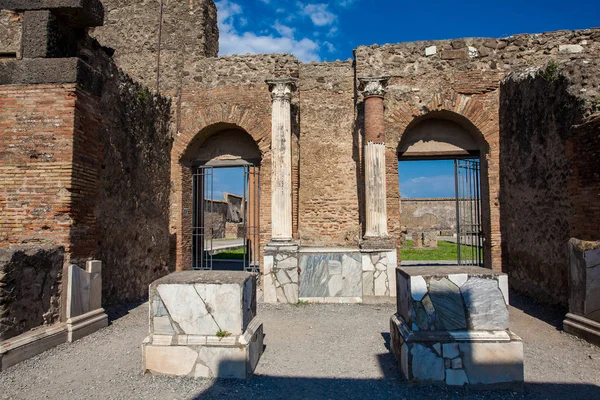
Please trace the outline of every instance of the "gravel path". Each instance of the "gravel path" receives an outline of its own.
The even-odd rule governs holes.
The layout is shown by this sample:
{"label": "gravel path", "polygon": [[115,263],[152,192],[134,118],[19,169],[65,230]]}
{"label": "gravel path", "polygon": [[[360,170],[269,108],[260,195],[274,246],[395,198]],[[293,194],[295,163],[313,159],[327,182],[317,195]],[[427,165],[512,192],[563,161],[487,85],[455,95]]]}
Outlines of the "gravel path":
{"label": "gravel path", "polygon": [[158,377],[141,374],[141,343],[147,332],[147,305],[111,310],[111,316],[117,317],[109,327],[71,344],[62,345],[0,373],[0,399],[235,399],[239,398],[276,399],[371,399],[442,398],[473,399],[481,398],[586,399],[600,398],[600,349],[559,331],[562,314],[558,311],[538,306],[512,293],[511,327],[525,341],[525,364],[526,384],[524,392],[501,391],[491,392],[431,386],[410,387],[399,380],[399,369],[387,347],[389,327],[388,322],[395,306],[391,304],[363,305],[310,305],[296,306],[259,304],[259,314],[264,320],[266,350],[251,381],[221,381]]}

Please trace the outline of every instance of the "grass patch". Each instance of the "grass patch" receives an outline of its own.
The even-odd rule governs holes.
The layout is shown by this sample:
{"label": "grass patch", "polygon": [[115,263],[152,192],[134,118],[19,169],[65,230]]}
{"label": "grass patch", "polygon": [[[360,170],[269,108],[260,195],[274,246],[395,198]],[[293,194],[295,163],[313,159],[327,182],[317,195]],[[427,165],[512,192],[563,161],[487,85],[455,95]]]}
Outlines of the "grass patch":
{"label": "grass patch", "polygon": [[[457,245],[454,243],[438,240],[438,247],[433,249],[418,249],[412,248],[412,240],[407,240],[401,251],[401,260],[413,260],[417,261],[424,260],[457,260]],[[471,246],[462,245],[460,250],[466,254],[471,254],[472,249]]]}
{"label": "grass patch", "polygon": [[231,333],[225,330],[223,330],[219,329],[216,333],[216,336],[222,339],[223,338],[231,336]]}
{"label": "grass patch", "polygon": [[221,260],[225,259],[226,260],[242,260],[244,259],[244,255],[245,249],[243,248],[239,248],[241,249],[225,250],[212,256],[213,259]]}
{"label": "grass patch", "polygon": [[296,303],[295,303],[290,304],[297,307],[301,307],[306,306],[310,304],[309,301],[305,300],[300,300]]}

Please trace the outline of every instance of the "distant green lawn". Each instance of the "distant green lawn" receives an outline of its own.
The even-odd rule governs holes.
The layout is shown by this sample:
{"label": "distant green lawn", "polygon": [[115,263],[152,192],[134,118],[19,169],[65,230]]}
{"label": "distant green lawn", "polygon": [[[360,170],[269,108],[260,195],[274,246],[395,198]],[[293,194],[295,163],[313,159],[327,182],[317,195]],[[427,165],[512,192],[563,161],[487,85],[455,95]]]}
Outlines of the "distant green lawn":
{"label": "distant green lawn", "polygon": [[[412,240],[407,240],[401,251],[401,260],[457,260],[457,245],[454,243],[438,240],[438,247],[434,249],[418,249],[412,248]],[[461,245],[461,251],[465,254],[470,254],[472,250],[470,246]]]}
{"label": "distant green lawn", "polygon": [[238,260],[242,260],[244,259],[244,255],[245,249],[243,248],[239,248],[241,249],[229,250],[225,250],[222,252],[213,255],[212,258],[215,259]]}

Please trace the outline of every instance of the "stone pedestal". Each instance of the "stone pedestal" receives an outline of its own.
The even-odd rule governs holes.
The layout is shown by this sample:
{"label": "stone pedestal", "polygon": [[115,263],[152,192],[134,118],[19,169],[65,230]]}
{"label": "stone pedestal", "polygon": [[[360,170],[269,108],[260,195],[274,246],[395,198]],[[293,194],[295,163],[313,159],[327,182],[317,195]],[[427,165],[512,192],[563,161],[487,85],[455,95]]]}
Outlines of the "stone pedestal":
{"label": "stone pedestal", "polygon": [[264,249],[263,281],[264,299],[265,303],[297,303],[299,299],[298,244],[293,242],[270,242]]}
{"label": "stone pedestal", "polygon": [[410,267],[397,269],[397,312],[390,320],[391,350],[400,364],[403,378],[415,383],[444,383],[450,385],[465,385],[491,387],[521,387],[524,379],[522,340],[508,329],[508,291],[507,276],[486,269],[473,267]]}
{"label": "stone pedestal", "polygon": [[253,274],[235,271],[184,271],[171,274],[150,284],[150,334],[143,343],[143,369],[149,373],[182,376],[212,378],[236,378],[243,379],[251,377],[263,350],[263,328],[261,322],[256,315],[256,286]]}
{"label": "stone pedestal", "polygon": [[396,269],[398,265],[397,260],[397,252],[395,248],[383,249],[375,249],[361,248],[362,258],[362,267],[363,297],[383,297],[396,296]]}
{"label": "stone pedestal", "polygon": [[600,345],[600,242],[594,242],[571,239],[568,244],[569,250],[569,311],[563,323],[564,331],[578,336],[596,345]]}

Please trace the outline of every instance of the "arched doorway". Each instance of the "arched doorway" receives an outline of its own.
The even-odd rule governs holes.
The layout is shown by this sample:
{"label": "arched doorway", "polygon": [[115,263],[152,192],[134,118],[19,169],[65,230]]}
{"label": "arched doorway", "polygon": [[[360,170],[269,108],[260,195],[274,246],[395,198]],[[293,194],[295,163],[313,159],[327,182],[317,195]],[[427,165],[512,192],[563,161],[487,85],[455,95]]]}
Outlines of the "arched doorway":
{"label": "arched doorway", "polygon": [[218,124],[200,133],[191,141],[180,160],[182,165],[190,169],[191,183],[189,187],[191,200],[189,236],[191,256],[191,264],[188,268],[206,270],[244,270],[258,273],[260,269],[260,169],[262,155],[253,138],[243,129],[231,124]]}
{"label": "arched doorway", "polygon": [[[483,189],[487,188],[487,166],[485,159],[487,144],[475,126],[465,118],[455,113],[441,111],[429,113],[413,121],[407,128],[401,137],[398,147],[398,165],[400,180],[405,172],[415,168],[446,172],[429,180],[426,175],[418,179],[422,185],[429,185],[428,190],[414,191],[412,200],[408,198],[400,183],[401,199],[401,215],[403,219],[403,226],[407,222],[415,226],[405,226],[408,235],[412,240],[411,246],[418,248],[425,247],[436,248],[439,240],[441,248],[437,253],[448,262],[455,260],[456,264],[491,267],[486,252],[489,252],[490,220],[489,194]],[[421,257],[414,253],[413,259],[436,260],[432,252]],[[415,196],[415,193],[439,193],[440,194]],[[404,265],[407,257],[402,256]],[[451,247],[451,251],[443,251]],[[410,206],[403,206],[403,202]]]}

